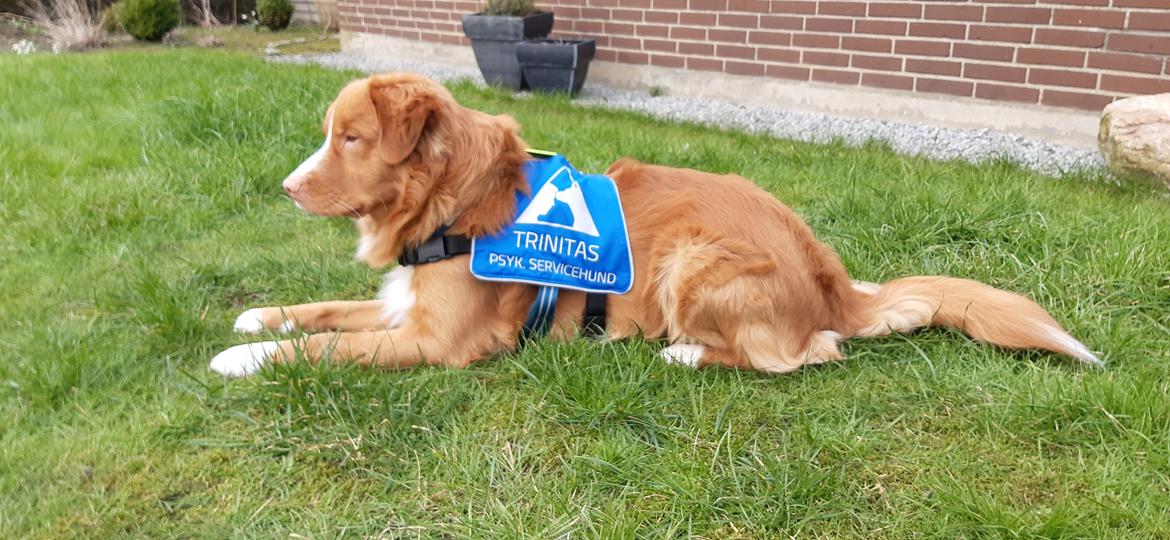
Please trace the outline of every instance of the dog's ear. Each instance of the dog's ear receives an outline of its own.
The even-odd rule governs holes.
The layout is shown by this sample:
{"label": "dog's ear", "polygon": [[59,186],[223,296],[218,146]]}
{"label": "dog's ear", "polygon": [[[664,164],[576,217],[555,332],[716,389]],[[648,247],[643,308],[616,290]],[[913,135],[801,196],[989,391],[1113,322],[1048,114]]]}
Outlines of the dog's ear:
{"label": "dog's ear", "polygon": [[380,128],[379,151],[382,158],[389,164],[399,164],[414,151],[428,121],[434,113],[436,98],[432,90],[421,84],[411,81],[380,81],[376,78],[370,80],[370,94],[377,116]]}
{"label": "dog's ear", "polygon": [[333,112],[336,105],[336,101],[328,106],[324,116],[322,119],[322,123],[321,130],[324,135],[328,136],[331,128],[331,121]]}

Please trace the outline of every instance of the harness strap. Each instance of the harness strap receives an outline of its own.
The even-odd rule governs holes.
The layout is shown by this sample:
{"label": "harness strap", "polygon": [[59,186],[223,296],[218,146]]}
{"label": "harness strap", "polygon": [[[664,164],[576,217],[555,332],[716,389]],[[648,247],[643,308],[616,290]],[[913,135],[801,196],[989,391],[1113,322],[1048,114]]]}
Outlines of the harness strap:
{"label": "harness strap", "polygon": [[597,293],[588,293],[586,297],[582,329],[582,334],[588,337],[599,337],[604,335],[607,322],[607,303],[608,295]]}
{"label": "harness strap", "polygon": [[[458,235],[443,235],[445,229],[441,229],[418,247],[405,249],[397,259],[399,266],[408,266],[431,263],[471,253],[472,239]],[[522,338],[532,338],[545,334],[551,329],[560,288],[543,286],[539,288],[536,300],[530,307],[521,334]],[[607,295],[599,293],[587,293],[583,316],[582,335],[589,337],[597,337],[604,334],[607,321]]]}
{"label": "harness strap", "polygon": [[534,338],[545,334],[551,329],[555,314],[557,301],[560,289],[548,286],[541,286],[538,290],[537,298],[530,307],[521,334],[522,339]]}

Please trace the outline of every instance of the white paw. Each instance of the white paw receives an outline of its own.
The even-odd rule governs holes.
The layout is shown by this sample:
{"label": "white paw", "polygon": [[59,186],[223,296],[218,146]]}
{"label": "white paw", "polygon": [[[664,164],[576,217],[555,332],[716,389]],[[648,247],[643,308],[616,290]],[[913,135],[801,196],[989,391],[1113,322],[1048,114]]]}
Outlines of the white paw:
{"label": "white paw", "polygon": [[238,316],[233,326],[234,331],[239,333],[254,334],[260,333],[264,329],[264,325],[261,316],[262,311],[259,307],[247,310]]}
{"label": "white paw", "polygon": [[214,357],[209,366],[210,370],[228,377],[240,377],[255,374],[278,347],[277,341],[265,341],[234,346],[225,350]]}
{"label": "white paw", "polygon": [[[262,308],[252,308],[241,314],[236,320],[233,326],[233,330],[238,333],[251,334],[258,334],[266,329],[262,317]],[[278,329],[273,330],[279,333],[291,333],[295,328],[295,323],[291,320],[285,320]]]}
{"label": "white paw", "polygon": [[698,368],[700,360],[705,352],[705,348],[703,345],[687,344],[675,344],[662,349],[660,353],[661,357],[668,363],[681,365],[693,368]]}

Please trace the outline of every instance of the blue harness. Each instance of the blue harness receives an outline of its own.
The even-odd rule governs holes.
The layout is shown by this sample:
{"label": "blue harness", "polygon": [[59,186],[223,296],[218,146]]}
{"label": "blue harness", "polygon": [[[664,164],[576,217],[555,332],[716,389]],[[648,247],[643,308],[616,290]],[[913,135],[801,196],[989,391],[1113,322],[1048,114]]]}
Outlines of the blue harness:
{"label": "blue harness", "polygon": [[632,286],[634,275],[627,228],[615,182],[603,175],[586,175],[573,168],[563,156],[553,154],[543,159],[534,159],[524,163],[524,175],[529,184],[528,193],[516,193],[516,218],[497,235],[470,239],[444,235],[442,229],[417,248],[406,250],[399,259],[399,265],[427,263],[470,252],[470,270],[475,277],[489,281],[524,283],[539,286],[537,297],[529,309],[522,333],[525,337],[538,336],[548,332],[552,325],[560,288],[586,292],[585,331],[590,333],[604,332],[606,295],[627,293]]}

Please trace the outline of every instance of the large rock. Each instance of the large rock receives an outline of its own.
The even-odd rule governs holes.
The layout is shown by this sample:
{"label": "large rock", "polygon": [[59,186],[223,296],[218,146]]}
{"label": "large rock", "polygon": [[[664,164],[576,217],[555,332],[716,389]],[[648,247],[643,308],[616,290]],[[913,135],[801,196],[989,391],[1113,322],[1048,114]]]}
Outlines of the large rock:
{"label": "large rock", "polygon": [[1170,190],[1170,93],[1154,95],[1136,97],[1119,100],[1105,107],[1101,119],[1098,140],[1100,150],[1114,174],[1134,176],[1147,179]]}

